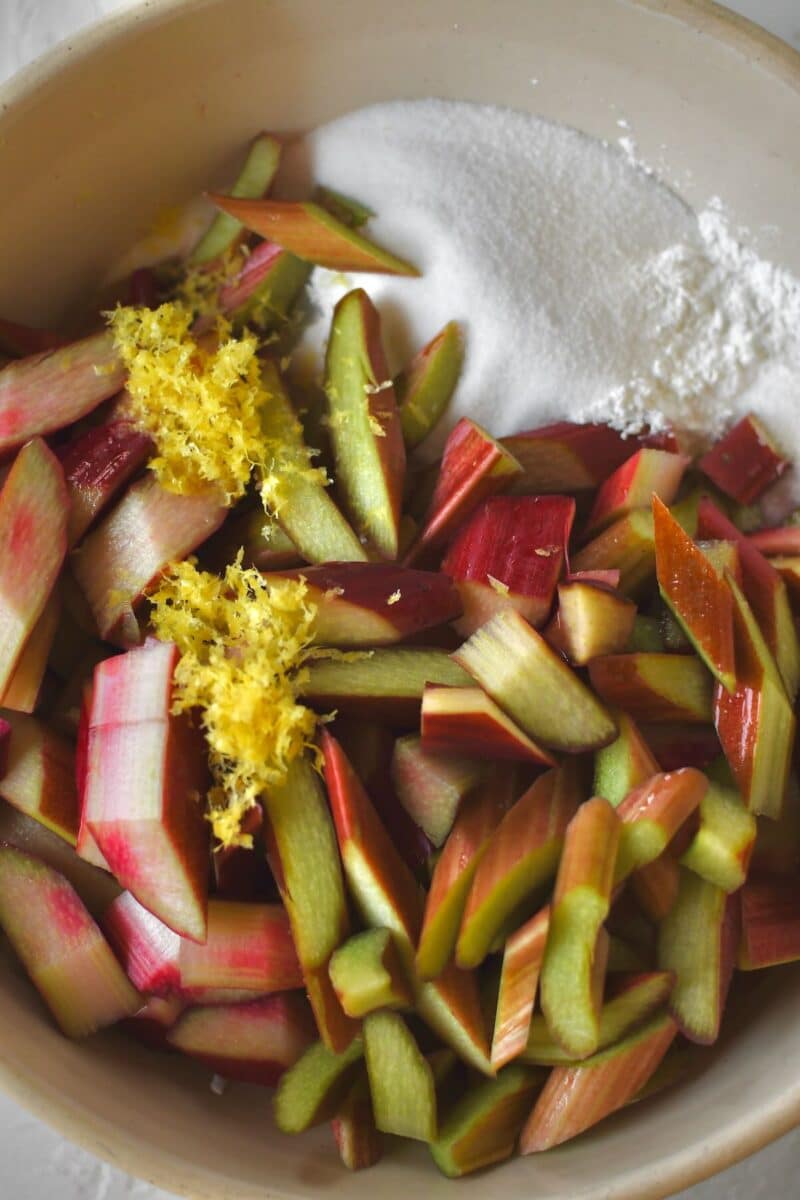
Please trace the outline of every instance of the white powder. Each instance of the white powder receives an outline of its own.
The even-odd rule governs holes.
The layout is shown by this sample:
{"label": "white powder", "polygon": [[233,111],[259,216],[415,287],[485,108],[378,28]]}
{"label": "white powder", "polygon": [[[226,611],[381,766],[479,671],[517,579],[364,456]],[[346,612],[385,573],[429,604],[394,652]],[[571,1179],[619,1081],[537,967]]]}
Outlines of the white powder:
{"label": "white powder", "polygon": [[379,213],[369,228],[376,240],[414,261],[424,273],[420,280],[314,272],[311,293],[320,315],[306,336],[306,350],[319,358],[334,303],[351,286],[365,286],[381,311],[392,371],[451,318],[463,322],[468,348],[465,368],[449,420],[468,413],[499,435],[559,419],[607,420],[625,431],[671,425],[701,438],[718,432],[749,408],[759,412],[793,457],[800,452],[800,433],[793,409],[800,378],[800,284],[786,272],[764,262],[732,233],[718,202],[697,217],[636,158],[635,144],[626,134],[620,147],[606,145],[572,129],[509,110],[433,100],[391,103],[360,110],[315,131],[288,152],[288,195],[302,195],[313,179],[358,198]]}

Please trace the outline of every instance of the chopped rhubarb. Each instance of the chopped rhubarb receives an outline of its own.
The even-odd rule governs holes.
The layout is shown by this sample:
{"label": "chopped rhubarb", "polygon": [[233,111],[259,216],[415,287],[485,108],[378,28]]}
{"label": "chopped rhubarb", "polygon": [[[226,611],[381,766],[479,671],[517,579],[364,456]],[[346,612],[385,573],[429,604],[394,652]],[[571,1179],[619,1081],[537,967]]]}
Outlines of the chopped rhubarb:
{"label": "chopped rhubarb", "polygon": [[415,267],[378,246],[339,220],[323,207],[312,202],[295,202],[243,199],[211,193],[210,198],[219,208],[253,232],[280,245],[305,261],[340,272],[370,272],[400,275],[418,275]]}
{"label": "chopped rhubarb", "polygon": [[373,1013],[365,1018],[363,1029],[365,1054],[376,1127],[383,1132],[428,1142],[434,1141],[437,1131],[437,1103],[434,1077],[431,1068],[402,1017],[398,1014],[386,1011]]}
{"label": "chopped rhubarb", "polygon": [[514,481],[513,490],[519,493],[540,494],[583,491],[596,488],[630,456],[630,444],[618,432],[603,424],[578,424],[560,422],[504,438],[503,443],[522,465],[523,474]]}
{"label": "chopped rhubarb", "polygon": [[99,929],[70,883],[50,866],[8,845],[0,847],[0,923],[33,982],[62,1030],[68,1037],[82,1037],[132,1015],[142,1006],[143,999],[126,977]]}
{"label": "chopped rhubarb", "polygon": [[210,1070],[226,1078],[272,1087],[301,1057],[314,1038],[314,1026],[306,1001],[297,993],[271,995],[248,1003],[190,1008],[168,1033],[167,1042],[171,1047],[199,1061]]}
{"label": "chopped rhubarb", "polygon": [[457,384],[463,361],[463,338],[459,324],[450,321],[415,357],[394,381],[404,439],[408,450],[414,449],[427,437],[445,412]]}
{"label": "chopped rhubarb", "polygon": [[761,423],[754,415],[750,414],[741,420],[698,461],[699,468],[725,494],[743,504],[751,504],[784,472],[789,464],[777,449]]}
{"label": "chopped rhubarb", "polygon": [[[272,183],[279,166],[282,146],[278,139],[267,133],[261,133],[253,141],[231,192],[232,197],[244,199],[257,199],[265,195]],[[226,213],[217,213],[210,226],[194,249],[189,260],[192,265],[207,263],[217,258],[233,245],[241,234],[242,226],[240,222]]]}
{"label": "chopped rhubarb", "polygon": [[442,1121],[436,1139],[429,1147],[434,1161],[445,1176],[457,1178],[510,1158],[513,1154],[520,1129],[542,1081],[540,1074],[521,1065],[513,1065],[493,1080],[482,1081],[463,1095]]}
{"label": "chopped rhubarb", "polygon": [[681,858],[681,863],[703,878],[730,893],[736,891],[745,883],[751,858],[756,841],[757,825],[755,816],[745,807],[739,794],[734,788],[726,787],[712,781],[700,804],[699,813],[700,819],[699,828]]}
{"label": "chopped rhubarb", "polygon": [[658,497],[667,506],[675,499],[686,469],[690,461],[686,456],[656,449],[644,448],[639,450],[618,468],[602,485],[597,494],[587,527],[590,532],[596,533],[636,509],[650,505],[653,496]]}
{"label": "chopped rhubarb", "polygon": [[74,847],[78,832],[78,801],[75,782],[75,757],[72,745],[34,717],[6,710],[3,719],[11,730],[6,769],[0,781],[0,796],[21,812],[30,816]]}
{"label": "chopped rhubarb", "polygon": [[557,620],[559,644],[573,665],[583,666],[599,656],[620,652],[626,649],[633,629],[636,613],[636,606],[617,592],[597,584],[575,580],[559,584]]}
{"label": "chopped rhubarb", "polygon": [[150,438],[124,419],[118,419],[99,426],[94,426],[74,437],[59,453],[70,502],[67,530],[68,541],[71,546],[78,542],[95,519],[148,460],[153,452],[153,444]]}
{"label": "chopped rhubarb", "polygon": [[331,1122],[332,1131],[342,1163],[347,1169],[352,1171],[365,1169],[376,1164],[382,1158],[382,1140],[376,1128],[367,1079],[361,1078],[355,1082]]}
{"label": "chopped rhubarb", "polygon": [[335,709],[350,715],[382,719],[399,726],[417,723],[425,686],[430,683],[451,686],[465,686],[471,683],[470,676],[455,663],[445,651],[418,647],[390,647],[376,650],[352,661],[325,659],[310,663],[301,691],[309,703],[325,712]]}
{"label": "chopped rhubarb", "polygon": [[616,569],[620,571],[619,590],[626,596],[636,595],[652,577],[655,570],[654,531],[652,513],[647,509],[638,509],[631,512],[610,525],[579,550],[571,559],[572,570],[582,572],[600,569]]}
{"label": "chopped rhubarb", "polygon": [[247,989],[265,994],[303,987],[303,978],[285,909],[279,904],[249,903],[213,898],[209,901],[206,942],[200,944],[184,939],[181,946],[179,963],[182,988],[196,988]]}
{"label": "chopped rhubarb", "polygon": [[117,353],[110,333],[102,332],[75,343],[38,353],[8,365],[0,371],[0,453],[17,448],[31,438],[59,430],[84,416],[119,391],[125,382],[126,372]]}
{"label": "chopped rhubarb", "polygon": [[510,453],[483,428],[467,418],[461,418],[450,434],[446,443],[433,496],[417,539],[404,560],[408,563],[413,562],[422,554],[445,544],[483,500],[506,487],[520,471],[519,465]]}
{"label": "chopped rhubarb", "polygon": [[[764,555],[774,559],[780,556],[795,556],[800,555],[800,525],[791,525],[786,527],[765,529],[752,533],[748,536],[749,543],[754,546]],[[777,564],[774,560],[771,565],[777,568]]]}
{"label": "chopped rhubarb", "polygon": [[710,723],[712,719],[712,680],[705,668],[694,656],[665,653],[639,653],[600,656],[589,663],[589,675],[593,688],[609,704],[626,710],[639,721],[650,722],[686,721],[692,723]]}
{"label": "chopped rhubarb", "polygon": [[139,1011],[121,1022],[120,1026],[125,1032],[152,1049],[163,1050],[168,1048],[167,1036],[187,1007],[185,999],[177,994],[164,997],[154,995],[148,997]]}
{"label": "chopped rhubarb", "polygon": [[377,1009],[390,1008],[407,1008],[412,1005],[413,999],[403,966],[391,931],[387,929],[371,929],[353,936],[333,953],[329,967],[329,973],[335,990],[345,1012],[353,1018],[360,1018]]}
{"label": "chopped rhubarb", "polygon": [[605,797],[616,808],[631,790],[658,772],[659,765],[633,719],[623,712],[615,713],[618,726],[618,737],[607,746],[596,751],[593,789],[595,794]]}
{"label": "chopped rhubarb", "polygon": [[228,315],[237,329],[245,327],[267,333],[280,328],[286,321],[308,280],[311,269],[309,265],[275,243],[264,241],[255,246],[242,265],[241,269],[235,278],[221,287],[217,300],[220,311]]}
{"label": "chopped rhubarb", "polygon": [[138,990],[150,996],[167,996],[179,990],[181,985],[180,956],[182,938],[141,905],[130,892],[122,892],[102,914],[102,927],[127,976]]}
{"label": "chopped rhubarb", "polygon": [[498,496],[485,501],[458,532],[443,562],[442,570],[452,577],[461,595],[464,614],[457,623],[458,631],[467,637],[499,609],[513,607],[533,625],[542,626],[551,611],[556,587],[566,565],[568,544],[575,511],[574,499],[561,496],[534,496],[514,497]]}
{"label": "chopped rhubarb", "polygon": [[657,926],[671,910],[677,900],[680,881],[680,872],[678,860],[670,847],[657,857],[634,872],[630,878],[633,893],[644,914]]}
{"label": "chopped rhubarb", "polygon": [[363,1043],[360,1037],[355,1037],[344,1052],[336,1053],[320,1041],[312,1044],[282,1077],[274,1098],[274,1117],[278,1129],[285,1133],[300,1133],[335,1117],[340,1105],[363,1070]]}
{"label": "chopped rhubarb", "polygon": [[667,722],[663,723],[642,725],[640,731],[658,765],[656,769],[671,771],[684,766],[691,766],[704,769],[717,759],[722,751],[716,731],[712,727],[682,723]]}
{"label": "chopped rhubarb", "polygon": [[207,762],[202,738],[185,717],[172,714],[172,680],[179,653],[174,645],[150,641],[141,648],[103,661],[96,667],[89,720],[84,804],[88,826],[113,874],[142,904],[180,934],[201,942],[206,937],[206,903],[208,880],[208,829],[201,805],[207,782]]}
{"label": "chopped rhubarb", "polygon": [[634,871],[652,862],[662,854],[678,831],[697,809],[708,792],[709,785],[706,776],[694,768],[684,768],[670,773],[658,774],[641,784],[626,796],[617,809],[622,825],[616,868],[615,882],[621,882]]}
{"label": "chopped rhubarb", "polygon": [[44,611],[54,587],[66,553],[66,530],[68,503],[61,467],[44,442],[37,438],[30,442],[19,452],[0,492],[0,696],[8,687],[26,644]]}
{"label": "chopped rhubarb", "polygon": [[800,960],[800,893],[796,878],[786,879],[755,879],[746,883],[740,894],[742,923],[738,962],[739,970],[753,970]]}
{"label": "chopped rhubarb", "polygon": [[551,909],[549,905],[537,913],[511,935],[505,943],[496,1010],[491,1056],[493,1066],[498,1069],[522,1054],[528,1043],[533,1011],[550,925]]}
{"label": "chopped rhubarb", "polygon": [[426,751],[417,735],[408,735],[397,740],[392,759],[392,779],[397,797],[411,818],[423,831],[435,847],[441,847],[451,829],[461,802],[480,781],[482,770],[481,764],[471,759],[440,755]]}
{"label": "chopped rhubarb", "polygon": [[38,703],[50,655],[60,622],[60,596],[55,589],[50,595],[38,620],[31,631],[0,701],[4,707],[24,713],[33,713]]}
{"label": "chopped rhubarb", "polygon": [[433,754],[470,756],[480,759],[521,761],[541,765],[554,765],[554,760],[550,754],[535,743],[513,723],[481,688],[452,688],[431,686],[426,688],[423,695],[421,719],[422,750]]}
{"label": "chopped rhubarb", "polygon": [[83,542],[73,556],[73,571],[90,605],[102,637],[122,646],[139,645],[142,636],[134,610],[149,586],[157,580],[168,564],[189,554],[221,525],[227,512],[216,489],[192,495],[180,495],[164,490],[154,477],[148,475],[129,489],[122,499]]}

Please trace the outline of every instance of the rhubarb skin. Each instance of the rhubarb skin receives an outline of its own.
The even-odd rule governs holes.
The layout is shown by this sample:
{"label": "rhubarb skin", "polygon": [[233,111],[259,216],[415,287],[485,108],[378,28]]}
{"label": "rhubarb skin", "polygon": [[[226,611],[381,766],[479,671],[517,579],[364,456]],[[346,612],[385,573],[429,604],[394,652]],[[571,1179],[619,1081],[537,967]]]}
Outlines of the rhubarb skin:
{"label": "rhubarb skin", "polygon": [[179,656],[175,645],[150,641],[142,648],[102,661],[95,670],[88,734],[86,780],[84,802],[88,827],[118,883],[175,931],[198,942],[205,940],[208,878],[208,829],[200,803],[209,781],[204,741],[185,716],[174,716],[171,711],[173,673]]}
{"label": "rhubarb skin", "polygon": [[596,657],[625,651],[635,624],[636,605],[618,593],[601,585],[579,581],[559,583],[557,619],[559,645],[573,665],[584,666]]}
{"label": "rhubarb skin", "polygon": [[659,772],[659,765],[636,724],[630,716],[620,711],[614,714],[618,727],[618,736],[612,743],[596,752],[595,759],[593,791],[595,795],[603,796],[616,808],[632,789]]}
{"label": "rhubarb skin", "polygon": [[513,607],[535,627],[544,624],[552,608],[557,584],[564,571],[575,510],[574,499],[562,496],[496,496],[484,502],[457,533],[442,564],[442,570],[452,577],[460,593],[464,611],[455,627],[466,637],[502,608]]}
{"label": "rhubarb skin", "polygon": [[75,755],[71,743],[55,733],[34,717],[6,710],[2,718],[11,731],[6,769],[0,782],[0,796],[21,812],[33,818],[72,846],[76,844],[78,829],[78,799],[75,782]]}
{"label": "rhubarb skin", "polygon": [[542,1007],[550,1033],[576,1059],[596,1053],[599,1041],[599,998],[602,994],[595,969],[601,927],[608,915],[622,824],[614,808],[602,797],[594,797],[580,807],[567,828],[555,886],[540,983]]}
{"label": "rhubarb skin", "polygon": [[800,893],[796,877],[782,879],[756,878],[747,882],[740,893],[741,915],[741,939],[737,964],[740,970],[754,970],[800,960]]}
{"label": "rhubarb skin", "polygon": [[462,804],[450,834],[436,862],[426,901],[423,921],[416,954],[416,970],[423,980],[436,978],[443,971],[453,956],[465,906],[475,874],[495,830],[507,812],[512,798],[510,773],[498,771],[492,781],[485,783]]}
{"label": "rhubarb skin", "polygon": [[42,440],[37,438],[23,447],[15,459],[0,493],[0,696],[7,689],[30,635],[43,612],[54,587],[66,553],[67,494],[60,465]]}
{"label": "rhubarb skin", "polygon": [[82,1037],[132,1015],[142,1006],[143,999],[126,977],[99,929],[70,883],[50,866],[8,845],[0,847],[0,924],[61,1029],[69,1037]]}
{"label": "rhubarb skin", "polygon": [[112,334],[103,332],[62,347],[45,351],[9,364],[0,371],[0,454],[15,449],[31,438],[51,433],[77,421],[120,390],[126,380],[126,372],[115,349]]}
{"label": "rhubarb skin", "polygon": [[589,663],[589,677],[594,690],[609,704],[626,710],[639,721],[656,723],[678,721],[703,724],[712,722],[712,680],[703,665],[692,655],[639,652],[598,657]]}
{"label": "rhubarb skin", "polygon": [[776,818],[780,816],[787,788],[796,724],[776,663],[765,641],[754,612],[730,575],[727,580],[734,596],[734,620],[737,673],[737,689],[732,696],[718,685],[714,697],[714,724],[722,747],[738,788],[748,809],[755,813]]}
{"label": "rhubarb skin", "polygon": [[141,905],[130,892],[123,892],[110,904],[101,917],[101,926],[125,973],[137,989],[148,996],[167,997],[181,989],[180,953],[182,938]]}
{"label": "rhubarb skin", "polygon": [[329,420],[337,486],[358,533],[367,537],[384,559],[396,559],[399,546],[399,527],[406,462],[405,449],[395,395],[382,344],[380,317],[365,291],[358,289],[349,293],[338,303],[334,312],[325,366],[325,388],[328,398]]}
{"label": "rhubarb skin", "polygon": [[707,497],[700,501],[698,509],[698,537],[727,540],[737,544],[742,573],[742,590],[753,611],[764,639],[776,662],[790,699],[794,700],[800,679],[800,646],[784,580],[759,550]]}
{"label": "rhubarb skin", "polygon": [[262,237],[279,244],[303,260],[335,271],[375,273],[416,276],[418,272],[414,266],[376,245],[343,223],[324,208],[312,202],[293,202],[243,199],[211,193],[210,199],[222,210]]}
{"label": "rhubarb skin", "polygon": [[467,418],[461,418],[450,433],[446,442],[433,495],[419,534],[404,560],[409,565],[422,555],[444,545],[484,499],[505,488],[521,468],[512,455],[481,426]]}
{"label": "rhubarb skin", "polygon": [[349,563],[327,564],[265,574],[266,580],[301,579],[306,582],[306,600],[317,607],[314,628],[314,640],[323,646],[368,647],[396,643],[428,629],[444,624],[461,614],[461,602],[457,591],[447,574],[398,567],[388,563]]}
{"label": "rhubarb skin", "polygon": [[70,503],[67,527],[68,545],[74,546],[102,511],[145,464],[154,451],[152,440],[126,420],[118,419],[99,426],[94,426],[75,436],[59,453]]}
{"label": "rhubarb skin", "polygon": [[395,793],[408,814],[423,831],[435,847],[441,847],[450,832],[461,802],[480,781],[482,770],[481,764],[470,759],[443,756],[426,751],[417,735],[408,735],[397,740],[393,754],[391,772]]}
{"label": "rhubarb skin", "polygon": [[303,987],[303,975],[294,944],[286,911],[281,904],[250,903],[212,898],[208,906],[207,939],[202,945],[183,938],[179,959],[181,985],[183,989],[202,988],[243,989],[266,994]]}
{"label": "rhubarb skin", "polygon": [[530,739],[502,711],[481,688],[450,688],[433,686],[426,688],[423,696],[421,718],[422,750],[439,755],[471,756],[480,759],[521,761],[537,765],[554,766],[556,761],[549,753]]}
{"label": "rhubarb skin", "polygon": [[670,773],[657,774],[631,791],[616,809],[623,824],[616,867],[615,883],[620,883],[634,871],[654,861],[667,847],[675,835],[696,810],[708,793],[709,784],[705,774],[693,768],[683,768]]}
{"label": "rhubarb skin", "polygon": [[472,682],[469,675],[457,665],[445,651],[423,647],[389,647],[377,649],[369,655],[353,661],[320,660],[309,665],[306,679],[300,690],[308,703],[326,713],[334,709],[351,716],[382,720],[396,727],[418,726],[422,698],[426,685],[431,683],[449,686],[465,686]]}
{"label": "rhubarb skin", "polygon": [[675,985],[670,998],[670,1010],[682,1033],[691,1041],[707,1045],[716,1041],[732,976],[739,937],[739,897],[727,897],[726,892],[682,867],[678,899],[659,929],[658,966],[675,973]]}
{"label": "rhubarb skin", "polygon": [[690,461],[686,456],[652,448],[644,448],[639,450],[624,463],[603,483],[598,492],[588,522],[587,531],[595,534],[635,509],[649,505],[654,494],[667,506],[675,499],[686,469]]}
{"label": "rhubarb skin", "polygon": [[60,597],[57,589],[52,591],[38,620],[30,633],[0,701],[6,708],[29,714],[34,712],[38,703],[50,655],[60,622]]}
{"label": "rhubarb skin", "polygon": [[554,877],[562,849],[565,832],[583,798],[575,764],[569,763],[543,774],[513,806],[498,826],[476,872],[465,909],[457,942],[456,959],[459,966],[466,969],[478,966],[490,950],[497,935],[520,904]]}
{"label": "rhubarb skin", "polygon": [[71,559],[73,572],[88,601],[102,638],[125,648],[141,644],[142,637],[134,610],[149,586],[155,582],[170,563],[184,558],[221,526],[227,512],[215,488],[193,495],[179,495],[167,491],[149,474],[131,487],[115,507],[83,541]]}
{"label": "rhubarb skin", "polygon": [[542,1078],[538,1072],[519,1065],[512,1065],[494,1080],[484,1081],[469,1090],[447,1114],[430,1149],[434,1161],[445,1176],[457,1178],[510,1158],[514,1152],[517,1136],[535,1095],[541,1086]]}
{"label": "rhubarb skin", "polygon": [[620,571],[619,590],[626,596],[636,596],[651,580],[655,571],[655,555],[654,532],[652,513],[647,509],[637,509],[614,522],[581,548],[571,559],[571,570],[582,572],[600,569],[616,569]]}
{"label": "rhubarb skin", "polygon": [[615,430],[604,424],[575,424],[568,422],[560,422],[504,438],[503,443],[521,464],[524,472],[514,481],[513,490],[520,494],[542,494],[584,491],[596,488],[629,457],[631,444]]}
{"label": "rhubarb skin", "polygon": [[632,1100],[653,1075],[678,1032],[677,1024],[669,1015],[657,1017],[616,1045],[575,1066],[556,1067],[551,1073],[522,1132],[519,1149],[522,1154],[541,1152],[563,1143],[585,1131]]}
{"label": "rhubarb skin", "polygon": [[462,331],[456,322],[450,322],[424,347],[419,351],[394,381],[403,434],[407,450],[415,449],[431,432],[445,412],[455,390],[463,363],[464,349]]}
{"label": "rhubarb skin", "polygon": [[225,1078],[273,1087],[277,1084],[284,1072],[295,1064],[313,1041],[314,1025],[305,999],[297,993],[271,995],[249,1003],[192,1008],[181,1017],[167,1035],[168,1046],[197,1060],[209,1069]]}
{"label": "rhubarb skin", "polygon": [[507,939],[504,949],[491,1052],[492,1065],[498,1069],[522,1055],[528,1043],[533,1011],[550,925],[551,909],[549,905],[533,916]]}
{"label": "rhubarb skin", "polygon": [[752,413],[743,418],[698,461],[698,467],[724,494],[743,504],[751,504],[788,469],[788,461],[780,454],[761,423]]}
{"label": "rhubarb skin", "polygon": [[722,574],[717,572],[705,554],[694,544],[657,496],[653,500],[657,577],[661,595],[702,659],[718,681],[728,692],[733,692],[735,685],[733,618],[733,598]]}

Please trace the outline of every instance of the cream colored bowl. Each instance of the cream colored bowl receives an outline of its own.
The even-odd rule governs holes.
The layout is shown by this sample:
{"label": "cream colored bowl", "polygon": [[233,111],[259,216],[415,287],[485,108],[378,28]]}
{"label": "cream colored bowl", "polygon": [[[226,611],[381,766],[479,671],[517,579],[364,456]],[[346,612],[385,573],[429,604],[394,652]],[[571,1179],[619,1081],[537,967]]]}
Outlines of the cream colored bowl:
{"label": "cream colored bowl", "polygon": [[[62,318],[161,209],[225,178],[243,141],[260,128],[299,129],[377,99],[436,95],[502,103],[533,110],[611,139],[619,137],[618,119],[629,120],[643,156],[657,163],[689,200],[701,203],[719,192],[752,227],[777,226],[767,250],[800,269],[797,199],[800,168],[800,59],[764,34],[712,5],[674,0],[397,0],[201,0],[191,3],[153,1],[111,20],[18,78],[0,94],[0,313],[44,321]],[[377,1170],[350,1177],[340,1167],[326,1127],[298,1140],[277,1135],[271,1127],[269,1093],[236,1087],[221,1101],[210,1094],[206,1073],[108,1034],[77,1046],[58,1036],[17,970],[0,963],[0,1080],[23,1104],[102,1157],[179,1194],[210,1200],[321,1196],[404,1198],[414,1191],[430,1200],[456,1194],[419,1148],[393,1152]],[[747,1020],[700,1079],[614,1118],[592,1134],[546,1156],[522,1159],[458,1185],[461,1197],[615,1200],[664,1196],[716,1171],[788,1130],[800,1117],[800,973],[786,969],[748,1000]]]}

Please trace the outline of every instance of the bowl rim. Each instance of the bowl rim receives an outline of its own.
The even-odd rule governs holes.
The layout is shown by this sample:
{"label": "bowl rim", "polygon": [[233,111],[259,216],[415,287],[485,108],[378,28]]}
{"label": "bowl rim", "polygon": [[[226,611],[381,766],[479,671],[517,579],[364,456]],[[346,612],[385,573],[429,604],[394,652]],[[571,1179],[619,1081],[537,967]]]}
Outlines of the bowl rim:
{"label": "bowl rim", "polygon": [[[174,1190],[189,1200],[203,1200],[182,1178],[180,1163],[164,1155],[158,1169],[147,1149],[116,1126],[108,1127],[97,1114],[76,1113],[65,1096],[37,1087],[0,1060],[0,1088],[35,1117],[42,1120],[66,1138],[105,1161],[157,1186]],[[99,18],[52,47],[0,84],[0,126],[59,73],[134,30],[157,25],[173,13],[208,7],[215,0],[127,0],[123,8]],[[729,47],[759,69],[800,93],[800,51],[752,20],[712,0],[624,0],[628,5],[668,17]],[[701,1159],[688,1163],[686,1155],[678,1156],[653,1185],[637,1190],[635,1200],[657,1200],[707,1179],[755,1153],[800,1125],[800,1087],[783,1102],[730,1124],[725,1139],[706,1146]]]}

